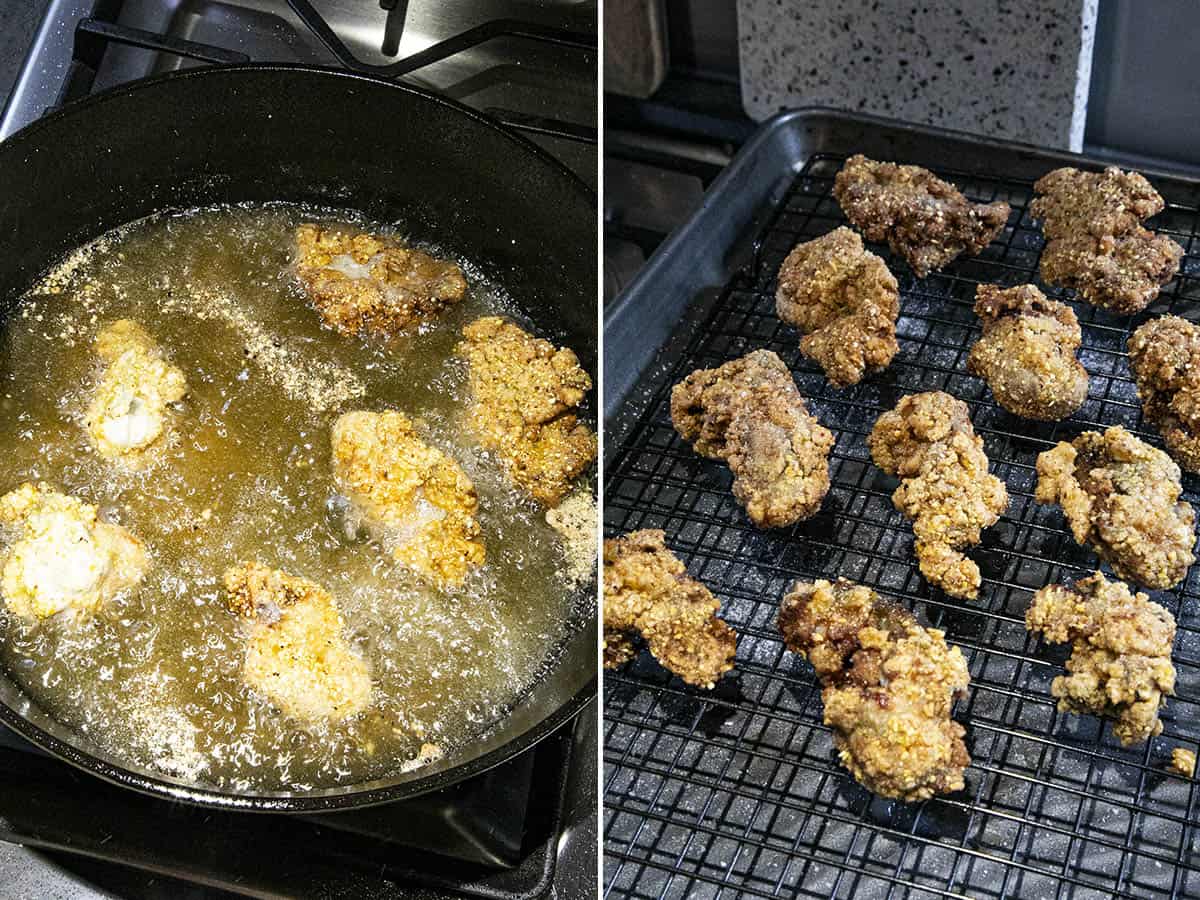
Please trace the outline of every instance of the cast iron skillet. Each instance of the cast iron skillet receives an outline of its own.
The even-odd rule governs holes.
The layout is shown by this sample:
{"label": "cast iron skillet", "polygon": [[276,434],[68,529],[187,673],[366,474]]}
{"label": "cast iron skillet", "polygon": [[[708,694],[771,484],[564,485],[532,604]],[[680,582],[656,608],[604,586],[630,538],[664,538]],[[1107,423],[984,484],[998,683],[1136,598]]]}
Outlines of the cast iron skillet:
{"label": "cast iron skillet", "polygon": [[[355,74],[292,66],[238,66],[192,70],[144,80],[63,108],[0,143],[0,230],[7,251],[0,255],[0,309],[7,316],[19,296],[60,256],[114,227],[164,209],[250,201],[293,201],[356,209],[380,221],[404,220],[414,232],[470,260],[510,294],[545,335],[574,348],[588,372],[597,373],[596,254],[595,197],[581,181],[534,145],[464,107],[415,89]],[[560,726],[592,700],[596,692],[595,585],[577,599],[579,625],[546,675],[493,730],[464,752],[407,775],[357,785],[311,791],[240,794],[202,787],[127,764],[46,715],[6,674],[0,671],[0,721],[34,743],[88,772],[146,793],[204,805],[252,811],[325,811],[386,802],[447,786],[511,758]]]}

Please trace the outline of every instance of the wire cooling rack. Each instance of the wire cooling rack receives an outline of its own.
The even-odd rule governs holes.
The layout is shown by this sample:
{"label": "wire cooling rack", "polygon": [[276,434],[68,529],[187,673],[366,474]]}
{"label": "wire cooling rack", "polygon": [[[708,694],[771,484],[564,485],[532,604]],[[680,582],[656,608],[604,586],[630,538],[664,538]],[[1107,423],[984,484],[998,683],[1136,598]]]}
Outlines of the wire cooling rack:
{"label": "wire cooling rack", "polygon": [[[1091,572],[1098,560],[1068,535],[1060,510],[1033,502],[1036,454],[1089,428],[1121,424],[1161,447],[1157,433],[1143,425],[1124,350],[1129,331],[1154,314],[1197,315],[1200,275],[1197,208],[1170,206],[1153,224],[1187,249],[1180,276],[1149,310],[1130,321],[1075,303],[1085,338],[1080,356],[1091,377],[1088,401],[1074,417],[1057,424],[1018,419],[997,406],[982,380],[966,375],[965,356],[980,330],[972,309],[977,283],[1038,283],[1050,297],[1065,297],[1036,278],[1042,237],[1028,213],[1032,183],[938,169],[975,201],[1006,200],[1013,206],[1008,227],[983,253],[920,281],[882,245],[870,248],[885,258],[901,286],[900,351],[888,369],[847,390],[832,390],[819,369],[797,353],[798,334],[774,315],[775,273],[792,245],[826,233],[845,221],[830,192],[841,156],[816,155],[807,162],[757,242],[753,263],[727,286],[675,364],[651,377],[649,406],[608,459],[605,507],[606,534],[663,527],[669,545],[723,602],[723,615],[740,634],[736,668],[711,693],[689,689],[646,654],[605,678],[604,881],[606,896],[642,898],[789,897],[889,898],[920,897],[1023,898],[1200,897],[1200,802],[1196,782],[1165,770],[1171,749],[1200,743],[1200,564],[1177,589],[1152,594],[1176,616],[1177,693],[1163,713],[1164,734],[1138,747],[1122,748],[1105,721],[1057,712],[1049,688],[1068,654],[1068,647],[1044,645],[1024,630],[1024,613],[1036,588]],[[856,784],[836,759],[811,666],[785,649],[775,624],[779,601],[793,580],[844,576],[897,598],[947,634],[968,660],[973,684],[953,713],[965,727],[973,760],[962,792],[913,805],[878,799]],[[830,458],[832,487],[818,516],[785,530],[754,529],[732,496],[728,468],[700,458],[675,433],[669,418],[669,388],[697,367],[712,367],[758,348],[772,349],[788,363],[813,412],[838,438]],[[865,440],[877,416],[906,393],[941,389],[967,402],[993,468],[1010,490],[1009,510],[970,553],[985,578],[977,602],[957,601],[930,587],[916,571],[911,527],[889,500],[897,482],[872,465]],[[1197,478],[1184,475],[1185,499],[1197,503]]]}

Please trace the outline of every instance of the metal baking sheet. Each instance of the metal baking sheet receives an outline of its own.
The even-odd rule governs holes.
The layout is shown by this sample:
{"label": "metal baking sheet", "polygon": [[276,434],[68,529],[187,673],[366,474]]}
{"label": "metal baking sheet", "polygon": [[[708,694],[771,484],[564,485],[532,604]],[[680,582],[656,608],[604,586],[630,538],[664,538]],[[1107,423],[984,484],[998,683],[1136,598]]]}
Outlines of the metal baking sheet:
{"label": "metal baking sheet", "polygon": [[[1036,278],[1043,238],[1027,212],[1033,180],[1054,167],[1099,165],[1084,157],[817,109],[785,114],[766,123],[710,190],[698,215],[668,240],[605,317],[606,534],[662,527],[672,548],[723,602],[723,614],[741,635],[736,669],[710,693],[687,688],[644,653],[627,668],[605,675],[604,884],[609,896],[652,897],[1199,897],[1200,888],[1200,802],[1197,782],[1166,771],[1171,749],[1200,744],[1200,566],[1177,588],[1152,594],[1177,617],[1177,693],[1163,713],[1164,733],[1145,744],[1123,749],[1101,719],[1057,713],[1049,684],[1062,671],[1068,648],[1044,645],[1024,630],[1023,615],[1036,588],[1091,572],[1098,560],[1070,537],[1059,510],[1033,502],[1036,454],[1084,430],[1120,423],[1159,447],[1159,435],[1143,424],[1125,353],[1126,335],[1145,319],[1169,311],[1196,319],[1200,282],[1198,181],[1143,169],[1170,204],[1151,224],[1187,250],[1180,275],[1147,311],[1131,320],[1073,303],[1084,329],[1081,358],[1092,376],[1088,400],[1076,415],[1061,423],[1029,423],[998,408],[982,380],[966,375],[965,354],[980,331],[972,307],[977,283],[1038,283],[1052,298],[1071,299]],[[965,791],[914,805],[877,799],[856,784],[836,759],[812,669],[784,647],[774,624],[780,598],[794,580],[842,575],[901,600],[963,650],[973,683],[955,709],[973,757]],[[847,390],[832,390],[818,367],[798,355],[798,334],[774,316],[775,273],[793,244],[828,232],[845,221],[830,194],[834,173],[851,152],[928,167],[980,202],[1003,198],[1014,207],[1007,229],[983,253],[920,281],[884,247],[876,246],[901,284],[900,351],[890,368]],[[835,433],[831,490],[818,516],[790,528],[759,532],[731,497],[728,469],[699,457],[673,432],[668,411],[669,388],[697,366],[711,367],[760,347],[774,350],[788,363],[814,414]],[[958,601],[928,586],[914,564],[911,527],[889,500],[896,483],[872,465],[864,440],[876,418],[907,392],[944,389],[967,402],[995,472],[1007,482],[1011,506],[971,553],[985,577],[978,601]],[[1200,502],[1200,479],[1184,476],[1185,499]]]}

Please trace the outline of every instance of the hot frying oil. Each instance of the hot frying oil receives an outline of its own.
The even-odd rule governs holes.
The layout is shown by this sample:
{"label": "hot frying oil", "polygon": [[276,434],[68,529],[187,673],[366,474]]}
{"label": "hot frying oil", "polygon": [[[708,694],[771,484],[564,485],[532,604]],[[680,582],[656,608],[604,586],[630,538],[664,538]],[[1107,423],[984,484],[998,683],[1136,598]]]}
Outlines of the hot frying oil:
{"label": "hot frying oil", "polygon": [[[433,325],[389,343],[343,337],[323,327],[290,271],[293,229],[302,221],[334,221],[316,211],[283,205],[165,214],[123,228],[74,255],[24,298],[5,327],[0,373],[0,494],[26,481],[44,482],[99,506],[102,516],[129,529],[147,545],[152,563],[143,582],[91,619],[30,621],[0,613],[0,650],[6,668],[45,710],[119,757],[175,776],[237,790],[301,789],[366,781],[395,771],[430,742],[449,752],[480,735],[534,681],[564,637],[571,605],[561,543],[539,508],[511,488],[494,460],[474,445],[465,426],[465,370],[452,353],[463,325],[480,315],[516,313],[467,263],[469,295]],[[330,425],[341,411],[391,408],[417,421],[425,440],[457,459],[477,486],[487,561],[460,589],[436,590],[397,565],[373,542],[352,530],[331,478]],[[228,567],[250,559],[317,581],[332,592],[343,615],[347,637],[369,662],[374,688],[369,711],[338,725],[303,726],[279,713],[240,681],[246,637],[222,596],[221,575]],[[171,433],[141,466],[132,468],[100,458],[89,442],[82,420],[101,365],[91,345],[99,329],[122,317],[140,322],[187,377],[190,392],[173,416]]]}

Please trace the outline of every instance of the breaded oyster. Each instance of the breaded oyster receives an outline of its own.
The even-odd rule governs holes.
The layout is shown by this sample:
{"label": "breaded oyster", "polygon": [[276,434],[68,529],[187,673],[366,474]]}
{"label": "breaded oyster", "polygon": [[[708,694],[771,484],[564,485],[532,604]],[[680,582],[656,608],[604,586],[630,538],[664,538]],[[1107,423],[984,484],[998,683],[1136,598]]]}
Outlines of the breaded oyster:
{"label": "breaded oyster", "polygon": [[434,319],[448,306],[459,302],[466,293],[466,281],[460,268],[453,262],[440,260],[420,250],[405,246],[393,238],[309,223],[296,228],[295,268],[297,276],[326,324],[345,335],[370,334],[390,336]]}
{"label": "breaded oyster", "polygon": [[348,645],[338,607],[329,592],[314,582],[270,568],[258,562],[246,562],[227,571],[224,576],[227,606],[247,622],[247,643],[242,678],[249,687],[287,715],[306,723],[335,722],[351,717],[369,706],[372,687],[367,662]]}
{"label": "breaded oyster", "polygon": [[1143,406],[1144,419],[1157,427],[1162,435],[1168,451],[1185,471],[1200,474],[1200,327],[1180,317],[1171,315],[1150,320],[1135,330],[1128,341],[1129,361]]}
{"label": "breaded oyster", "polygon": [[1068,674],[1054,679],[1051,689],[1061,711],[1102,716],[1115,720],[1114,732],[1125,746],[1144,741],[1162,732],[1158,713],[1174,690],[1176,671],[1170,659],[1177,625],[1170,612],[1141,593],[1133,594],[1124,583],[1109,581],[1099,572],[1070,586],[1050,585],[1038,591],[1026,615],[1026,626],[1054,643],[1072,642],[1072,653],[1066,664]]}
{"label": "breaded oyster", "polygon": [[1177,273],[1183,251],[1177,243],[1144,228],[1141,221],[1163,210],[1164,200],[1141,174],[1109,167],[1099,174],[1067,167],[1052,171],[1034,183],[1037,196],[1030,205],[1030,213],[1041,222],[1047,243],[1041,258],[1041,275],[1045,282],[1074,289],[1082,300],[1120,314],[1133,314],[1145,308]]}
{"label": "breaded oyster", "polygon": [[188,390],[183,371],[168,362],[158,344],[140,325],[130,320],[119,320],[104,328],[96,337],[95,348],[104,366],[86,414],[86,427],[96,449],[105,457],[134,462],[163,435],[169,420],[169,406],[183,398]]}
{"label": "breaded oyster", "polygon": [[808,658],[823,686],[824,722],[834,730],[834,739],[841,761],[864,787],[880,796],[912,802],[963,789],[965,768],[970,764],[962,726],[950,719],[951,705],[971,682],[966,663],[959,649],[946,646],[943,632],[922,626],[908,610],[867,588],[844,580],[797,582],[783,600],[777,622],[789,649]]}
{"label": "breaded oyster", "polygon": [[756,525],[765,528],[785,526],[809,517],[817,511],[829,487],[828,455],[834,441],[832,433],[811,416],[788,368],[772,351],[759,350],[714,369],[696,370],[672,389],[671,416],[676,430],[701,455],[727,462],[734,476],[733,493]]}
{"label": "breaded oyster", "polygon": [[1181,498],[1180,468],[1163,452],[1139,440],[1121,426],[1113,426],[1102,432],[1084,432],[1072,442],[1062,442],[1037,456],[1037,502],[1061,506],[1077,543],[1091,545],[1100,558],[1108,562],[1118,576],[1153,589],[1166,589],[1182,581],[1193,561],[1195,511]]}
{"label": "breaded oyster", "polygon": [[929,392],[904,396],[893,410],[880,415],[867,441],[873,460],[884,472],[902,479],[892,496],[895,507],[913,520],[916,556],[923,576],[952,596],[974,600],[982,581],[978,565],[961,553],[962,548],[980,543],[982,529],[994,524],[1007,507],[1008,497],[1003,481],[988,473],[988,462],[981,439],[975,434],[966,404],[944,392]]}
{"label": "breaded oyster", "polygon": [[848,159],[836,176],[833,192],[847,219],[871,241],[888,243],[893,252],[903,256],[920,279],[943,267],[962,254],[977,255],[999,234],[1006,224],[1010,211],[1009,204],[1000,201],[984,204],[972,203],[953,186],[920,167],[875,161],[856,154]]}
{"label": "breaded oyster", "polygon": [[485,552],[476,518],[478,503],[474,485],[456,461],[420,439],[412,422],[399,412],[352,411],[338,418],[332,428],[333,470],[336,487],[348,499],[369,530],[399,562],[440,585],[461,585],[469,570],[484,563]]}
{"label": "breaded oyster", "polygon": [[471,423],[483,446],[498,453],[514,482],[547,508],[557,507],[569,492],[575,479],[589,468],[598,453],[595,433],[577,419],[577,411],[592,383],[574,352],[528,334],[517,325],[498,317],[483,317],[465,327],[457,352],[468,360],[472,398]]}
{"label": "breaded oyster", "polygon": [[888,366],[898,349],[895,333],[899,306],[898,284],[881,259],[865,249],[859,236],[848,228],[840,227],[820,238],[796,245],[779,268],[776,308],[779,318],[801,330],[800,351],[818,363],[836,388],[858,383],[867,372]]}
{"label": "breaded oyster", "polygon": [[604,666],[613,669],[631,660],[637,654],[632,639],[640,634],[652,654],[665,667],[688,683],[711,689],[724,673],[733,668],[737,639],[735,631],[717,616],[721,604],[702,583],[688,575],[684,565],[666,546],[662,530],[641,530],[603,542],[603,578]]}
{"label": "breaded oyster", "polygon": [[8,609],[19,616],[45,618],[68,610],[79,613],[94,613],[123,590],[139,584],[149,563],[142,543],[124,528],[98,519],[96,506],[59,492],[47,484],[26,483],[0,498],[0,524],[7,533],[0,584]]}
{"label": "breaded oyster", "polygon": [[1076,412],[1087,398],[1088,374],[1075,355],[1081,343],[1081,332],[1075,313],[1065,304],[1047,299],[1035,286],[1027,284],[1005,289],[992,285],[978,285],[976,293],[975,313],[982,321],[983,334],[971,349],[967,362],[968,371],[986,380],[999,404],[1014,415],[1037,420],[1058,421]]}

